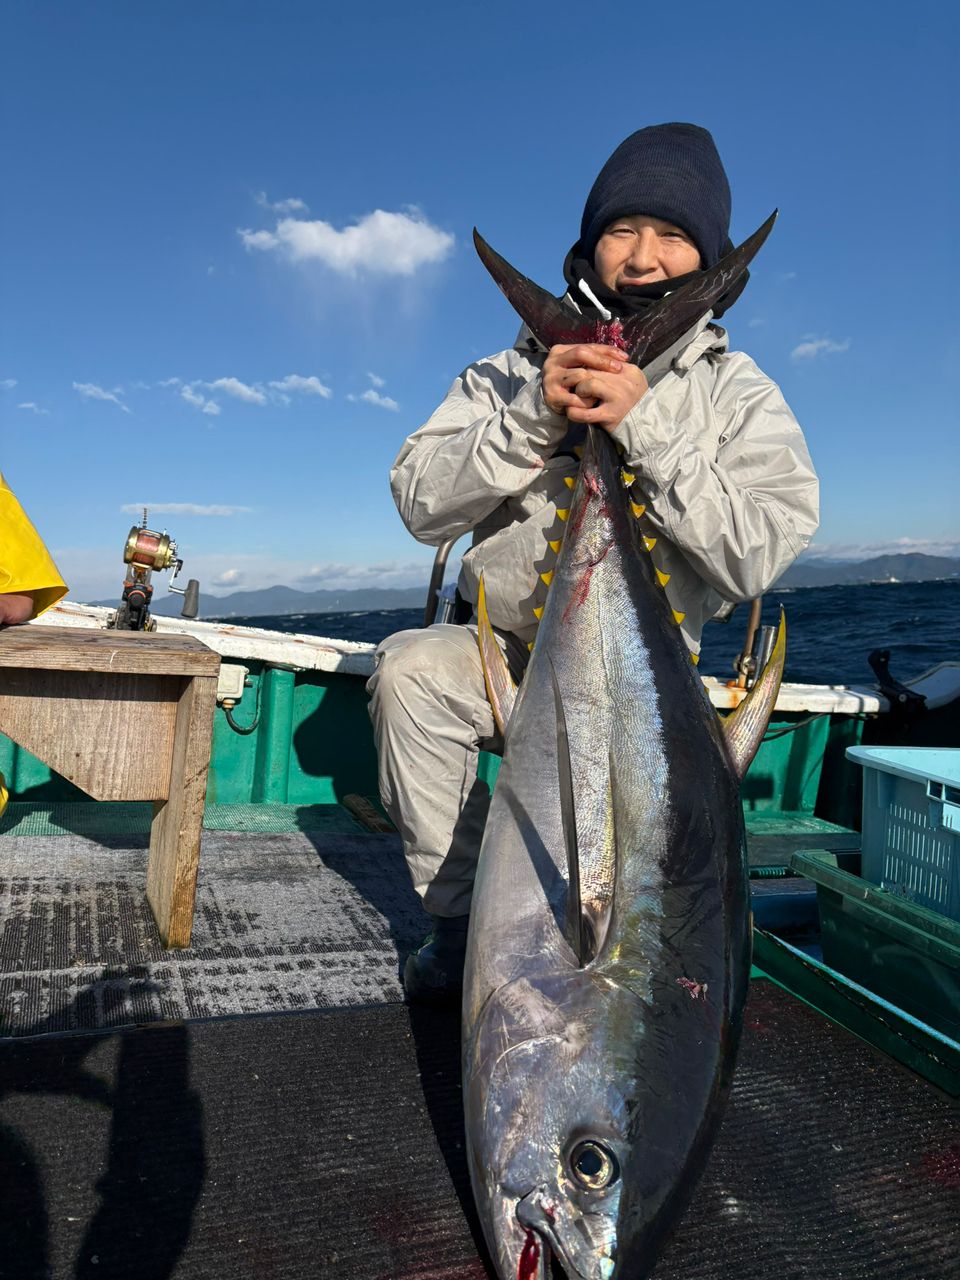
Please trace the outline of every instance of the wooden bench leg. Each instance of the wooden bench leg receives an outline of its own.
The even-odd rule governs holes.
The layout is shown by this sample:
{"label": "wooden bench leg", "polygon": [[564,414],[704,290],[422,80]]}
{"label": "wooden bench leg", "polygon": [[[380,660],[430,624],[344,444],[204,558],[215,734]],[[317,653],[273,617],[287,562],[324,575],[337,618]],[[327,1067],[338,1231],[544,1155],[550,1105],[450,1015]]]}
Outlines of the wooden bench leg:
{"label": "wooden bench leg", "polygon": [[201,832],[216,699],[216,678],[195,676],[184,678],[176,715],[168,798],[154,803],[147,873],[147,898],[152,909],[163,945],[170,948],[184,948],[190,945],[200,848]]}

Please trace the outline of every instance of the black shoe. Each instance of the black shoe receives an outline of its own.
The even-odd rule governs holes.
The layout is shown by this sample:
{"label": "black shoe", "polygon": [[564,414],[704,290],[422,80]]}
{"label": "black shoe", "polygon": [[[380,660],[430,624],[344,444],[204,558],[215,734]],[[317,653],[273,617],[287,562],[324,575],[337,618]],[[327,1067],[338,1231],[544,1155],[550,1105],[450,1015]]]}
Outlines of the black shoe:
{"label": "black shoe", "polygon": [[444,1004],[458,1001],[461,995],[466,951],[468,916],[446,918],[432,916],[433,926],[423,945],[406,959],[403,976],[404,997],[408,1003],[423,1003]]}

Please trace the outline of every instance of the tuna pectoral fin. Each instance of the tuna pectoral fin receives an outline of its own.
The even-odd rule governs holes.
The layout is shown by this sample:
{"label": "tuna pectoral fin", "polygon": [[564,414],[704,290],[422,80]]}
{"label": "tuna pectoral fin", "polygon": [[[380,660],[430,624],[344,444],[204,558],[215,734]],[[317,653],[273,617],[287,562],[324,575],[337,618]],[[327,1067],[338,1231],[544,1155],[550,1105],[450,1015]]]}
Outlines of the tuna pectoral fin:
{"label": "tuna pectoral fin", "polygon": [[481,572],[479,584],[477,611],[478,615],[478,643],[486,688],[496,724],[502,736],[505,732],[505,727],[511,715],[516,698],[517,688],[512,679],[505,656],[497,641],[492,628],[487,610],[483,577]]}
{"label": "tuna pectoral fin", "polygon": [[589,922],[584,915],[582,901],[576,815],[568,734],[557,676],[551,659],[550,665],[556,717],[557,759],[561,820],[567,860],[567,902],[565,933],[580,966],[584,966],[593,959],[595,949],[592,945],[593,933]]}
{"label": "tuna pectoral fin", "polygon": [[784,613],[781,609],[778,633],[774,647],[764,669],[744,700],[722,723],[724,737],[733,768],[739,778],[743,778],[761,743],[776,702],[784,670],[786,650],[786,626]]}

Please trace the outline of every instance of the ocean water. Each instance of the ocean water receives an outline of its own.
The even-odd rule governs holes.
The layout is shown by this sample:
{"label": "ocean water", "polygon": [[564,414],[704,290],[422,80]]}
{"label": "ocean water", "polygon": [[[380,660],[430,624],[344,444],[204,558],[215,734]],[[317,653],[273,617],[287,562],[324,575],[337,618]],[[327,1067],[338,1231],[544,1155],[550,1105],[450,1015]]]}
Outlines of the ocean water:
{"label": "ocean water", "polygon": [[[773,590],[764,598],[762,622],[775,624],[781,604],[786,612],[788,631],[787,679],[804,683],[871,684],[875,681],[866,657],[875,648],[891,650],[890,670],[897,679],[909,678],[944,660],[960,660],[960,579],[922,583],[886,583]],[[422,625],[422,611],[406,609],[355,613],[327,613],[266,617],[231,617],[229,622],[283,631],[376,643],[393,632]],[[745,605],[737,608],[728,623],[709,623],[704,633],[700,672],[732,679],[734,661],[742,646],[750,610]]]}

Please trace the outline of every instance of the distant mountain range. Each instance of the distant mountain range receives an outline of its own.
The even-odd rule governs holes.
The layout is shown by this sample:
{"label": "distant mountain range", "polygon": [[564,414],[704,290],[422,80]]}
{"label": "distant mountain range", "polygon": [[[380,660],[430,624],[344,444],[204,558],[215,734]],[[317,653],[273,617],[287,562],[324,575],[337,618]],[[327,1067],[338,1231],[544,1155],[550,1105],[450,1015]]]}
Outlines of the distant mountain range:
{"label": "distant mountain range", "polygon": [[[306,592],[280,585],[253,591],[238,591],[225,596],[214,596],[203,591],[201,582],[200,618],[261,617],[297,614],[423,608],[428,586],[409,588],[365,588],[349,590],[322,589]],[[158,616],[179,616],[182,606],[182,596],[157,597],[150,610]],[[116,606],[119,599],[93,602],[101,605]]]}
{"label": "distant mountain range", "polygon": [[884,582],[918,582],[960,577],[960,559],[927,555],[920,552],[879,556],[857,562],[810,559],[797,562],[782,575],[777,584],[782,587],[809,587]]}
{"label": "distant mountain range", "polygon": [[[201,591],[200,618],[262,617],[334,612],[353,612],[420,608],[424,605],[427,589],[425,585],[411,588],[365,588],[349,590],[322,589],[306,592],[280,585],[256,591],[241,591],[217,597]],[[960,577],[960,559],[909,553],[879,556],[860,562],[818,560],[802,560],[784,572],[777,586],[793,588],[897,581],[917,582]],[[178,616],[182,607],[181,596],[166,596],[156,600],[152,611],[160,616]],[[114,607],[118,599],[91,602]]]}

